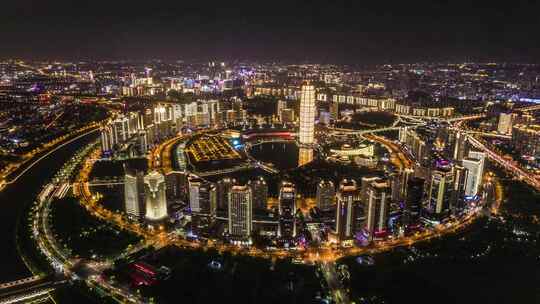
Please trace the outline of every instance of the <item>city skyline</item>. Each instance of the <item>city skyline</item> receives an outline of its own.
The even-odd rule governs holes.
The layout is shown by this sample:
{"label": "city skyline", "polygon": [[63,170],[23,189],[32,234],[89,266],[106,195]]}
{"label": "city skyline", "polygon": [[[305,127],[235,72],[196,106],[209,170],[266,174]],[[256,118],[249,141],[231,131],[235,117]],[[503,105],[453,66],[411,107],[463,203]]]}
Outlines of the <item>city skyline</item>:
{"label": "city skyline", "polygon": [[20,0],[3,2],[0,12],[0,237],[4,245],[0,255],[0,303],[247,303],[268,304],[537,303],[540,244],[540,20],[540,2],[528,1],[483,4],[476,1],[345,1],[302,0],[261,2],[247,1],[126,1]]}

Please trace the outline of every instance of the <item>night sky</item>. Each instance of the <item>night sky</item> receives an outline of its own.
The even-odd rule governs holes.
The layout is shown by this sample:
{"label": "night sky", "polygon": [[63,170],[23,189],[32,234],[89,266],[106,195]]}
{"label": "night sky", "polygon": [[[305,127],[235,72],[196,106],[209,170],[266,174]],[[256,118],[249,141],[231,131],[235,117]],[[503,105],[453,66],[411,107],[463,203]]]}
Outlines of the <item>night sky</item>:
{"label": "night sky", "polygon": [[139,1],[99,0],[88,1],[76,0],[51,1],[43,0],[4,0],[0,7],[0,58],[51,59],[160,59],[215,60],[242,59],[301,61],[333,63],[395,63],[421,61],[519,61],[540,62],[540,4],[535,1],[493,1],[488,4],[471,3],[479,1],[448,1],[442,4],[434,1],[400,1],[398,5],[386,0],[367,1],[361,0],[337,1],[239,1],[225,0],[217,2],[180,0],[167,2],[156,0]]}

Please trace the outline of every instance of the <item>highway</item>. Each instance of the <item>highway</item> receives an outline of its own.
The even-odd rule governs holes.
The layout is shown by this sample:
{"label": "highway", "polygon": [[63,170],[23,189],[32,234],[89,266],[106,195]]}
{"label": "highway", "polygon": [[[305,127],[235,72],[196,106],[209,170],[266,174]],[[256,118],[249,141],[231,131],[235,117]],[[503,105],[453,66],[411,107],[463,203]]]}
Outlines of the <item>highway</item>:
{"label": "highway", "polygon": [[[58,150],[59,149],[75,141],[79,140],[79,139],[95,132],[99,130],[100,129],[94,128],[69,140],[64,142],[61,144],[56,146],[52,149],[38,158],[34,160],[28,165],[18,174],[10,179],[11,180],[4,181],[4,184],[7,185],[15,183],[22,176],[29,170],[41,161]],[[2,185],[0,185],[0,189],[2,189]]]}
{"label": "highway", "polygon": [[485,152],[489,159],[493,160],[504,168],[510,173],[515,176],[519,179],[525,182],[536,189],[536,190],[540,190],[540,182],[533,173],[528,172],[515,164],[513,160],[509,160],[500,155],[486,147],[486,146],[477,139],[471,135],[468,135],[468,139],[471,144],[476,148],[480,150]]}

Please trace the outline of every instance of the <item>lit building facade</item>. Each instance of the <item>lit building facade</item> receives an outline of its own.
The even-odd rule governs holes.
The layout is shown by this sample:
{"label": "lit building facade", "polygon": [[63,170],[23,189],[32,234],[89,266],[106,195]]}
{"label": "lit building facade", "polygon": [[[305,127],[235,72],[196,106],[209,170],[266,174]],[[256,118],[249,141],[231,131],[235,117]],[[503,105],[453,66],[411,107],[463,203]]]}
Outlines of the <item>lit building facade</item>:
{"label": "lit building facade", "polygon": [[146,206],[146,212],[145,216],[147,220],[152,221],[158,221],[163,220],[167,218],[166,188],[165,177],[160,173],[156,171],[153,171],[148,174],[144,176],[144,191]]}
{"label": "lit building facade", "polygon": [[279,217],[278,236],[284,239],[290,239],[296,236],[296,223],[295,219],[296,205],[296,192],[295,185],[289,182],[282,182],[281,186],[279,190]]}
{"label": "lit building facade", "polygon": [[252,214],[253,204],[251,187],[246,186],[233,186],[228,195],[228,227],[230,236],[246,239],[250,237],[252,232]]}
{"label": "lit building facade", "polygon": [[387,235],[388,217],[391,194],[391,190],[388,182],[384,180],[380,179],[370,183],[367,187],[367,201],[364,205],[365,210],[364,212],[366,216],[364,228],[364,232],[366,235],[367,241],[371,241],[380,236]]}
{"label": "lit building facade", "polygon": [[143,181],[144,175],[142,171],[131,171],[125,173],[124,180],[124,201],[125,211],[128,216],[134,219],[139,220],[143,218],[145,213],[144,204],[144,200]]}
{"label": "lit building facade", "polygon": [[359,194],[356,182],[353,180],[343,180],[338,187],[336,218],[336,234],[338,241],[342,242],[344,241],[353,239],[357,228],[356,217],[356,212]]}
{"label": "lit building facade", "polygon": [[262,176],[248,182],[248,186],[250,187],[252,193],[253,203],[254,208],[263,210],[267,208],[268,190],[268,186],[265,179]]}
{"label": "lit building facade", "polygon": [[299,139],[299,143],[303,145],[310,145],[314,144],[315,115],[316,114],[315,95],[315,89],[313,85],[306,84],[302,86],[301,94],[300,99],[300,116]]}
{"label": "lit building facade", "polygon": [[480,173],[481,175],[481,164],[482,166],[481,160],[477,159],[469,158],[465,158],[462,162],[463,167],[467,169],[467,177],[465,185],[465,195],[470,197],[477,195],[480,187],[481,178]]}
{"label": "lit building facade", "polygon": [[317,184],[316,195],[316,201],[317,207],[321,210],[328,210],[333,206],[335,194],[335,187],[333,182],[328,180],[322,180]]}

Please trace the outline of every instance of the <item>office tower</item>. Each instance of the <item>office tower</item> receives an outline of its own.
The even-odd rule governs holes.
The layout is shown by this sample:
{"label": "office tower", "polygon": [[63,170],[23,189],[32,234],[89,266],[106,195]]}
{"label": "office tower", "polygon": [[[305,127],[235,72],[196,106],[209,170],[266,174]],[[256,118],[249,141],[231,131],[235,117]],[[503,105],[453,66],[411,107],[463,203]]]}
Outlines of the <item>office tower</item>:
{"label": "office tower", "polygon": [[397,202],[401,201],[404,197],[406,191],[407,181],[410,175],[412,174],[410,170],[406,170],[402,172],[394,172],[390,173],[388,177],[391,189],[391,200]]}
{"label": "office tower", "polygon": [[478,173],[478,184],[481,185],[483,180],[485,163],[486,154],[484,152],[471,150],[468,154],[469,158],[474,159],[476,159],[480,161]]}
{"label": "office tower", "polygon": [[372,182],[381,180],[381,178],[379,177],[373,176],[371,177],[362,177],[361,182],[360,197],[360,201],[365,204],[368,202],[368,188],[369,186]]}
{"label": "office tower", "polygon": [[461,165],[454,165],[454,197],[451,203],[451,210],[453,214],[456,214],[464,209],[465,205],[464,204],[465,195],[466,190],[469,171],[468,169]]}
{"label": "office tower", "polygon": [[408,180],[406,194],[404,210],[404,224],[408,226],[409,225],[417,225],[420,221],[420,216],[422,207],[422,203],[424,192],[424,188],[425,180],[420,178],[413,177]]}
{"label": "office tower", "polygon": [[336,101],[330,101],[329,109],[330,115],[333,120],[338,120],[339,118],[339,103]]}
{"label": "office tower", "polygon": [[124,179],[124,193],[125,211],[128,216],[134,219],[138,219],[139,220],[143,218],[145,210],[144,207],[144,186],[143,182],[144,174],[142,171],[132,170],[125,168],[126,173]]}
{"label": "office tower", "polygon": [[540,158],[540,125],[535,124],[531,124],[527,125],[520,124],[516,125],[512,128],[512,144],[515,150],[524,156],[532,157],[536,158]]}
{"label": "office tower", "polygon": [[400,127],[398,131],[398,139],[400,143],[406,143],[408,135],[409,128],[407,127]]}
{"label": "office tower", "polygon": [[215,183],[210,183],[209,194],[209,214],[213,216],[215,216],[217,213],[217,188]]}
{"label": "office tower", "polygon": [[303,145],[312,145],[314,142],[315,114],[316,110],[315,99],[315,89],[313,85],[306,84],[302,86],[301,94],[300,99],[300,115],[299,138],[299,143]]}
{"label": "office tower", "polygon": [[447,168],[439,167],[434,169],[426,191],[427,193],[427,201],[425,207],[425,218],[430,221],[435,222],[439,222],[447,216],[449,212],[454,190],[454,177],[452,168]]}
{"label": "office tower", "polygon": [[512,113],[500,113],[499,118],[498,127],[497,131],[502,134],[511,134],[512,132],[513,123],[516,115]]}
{"label": "office tower", "polygon": [[356,182],[353,180],[344,180],[339,183],[337,198],[336,223],[335,231],[339,241],[343,241],[353,239],[357,228],[356,217],[356,211],[358,202],[359,194]]}
{"label": "office tower", "polygon": [[244,238],[245,239],[250,237],[252,232],[252,192],[249,186],[233,186],[228,195],[228,222],[229,234],[234,237]]}
{"label": "office tower", "polygon": [[285,100],[281,100],[281,99],[277,101],[276,108],[276,116],[278,116],[279,120],[282,121],[282,111],[285,109],[287,109],[287,102]]}
{"label": "office tower", "polygon": [[321,210],[326,210],[330,209],[334,205],[335,187],[333,182],[328,180],[322,180],[317,184],[316,195],[316,199],[317,207]]}
{"label": "office tower", "polygon": [[117,138],[114,136],[113,129],[111,125],[105,125],[101,130],[101,140],[102,152],[108,152],[112,151],[117,143],[115,139]]}
{"label": "office tower", "polygon": [[211,183],[198,178],[191,178],[189,181],[189,202],[191,211],[195,213],[206,214],[204,215],[211,214],[212,208],[212,195],[211,193],[213,189]]}
{"label": "office tower", "polygon": [[295,185],[289,182],[282,182],[279,192],[279,208],[279,217],[278,236],[284,239],[291,239],[296,236],[296,223],[295,219],[296,205],[296,192]]}
{"label": "office tower", "polygon": [[462,160],[466,157],[467,153],[467,145],[466,134],[462,132],[458,131],[455,134],[453,145],[452,158],[458,161]]}
{"label": "office tower", "polygon": [[367,240],[371,241],[375,238],[385,235],[387,231],[390,196],[391,196],[389,183],[385,180],[379,179],[368,184],[367,189],[367,200],[364,204],[366,218],[364,227],[364,231],[367,235]]}
{"label": "office tower", "polygon": [[465,158],[462,162],[463,167],[467,170],[468,174],[467,175],[467,179],[465,185],[465,196],[472,197],[478,194],[480,186],[481,178],[480,174],[482,161],[477,159],[469,158]]}
{"label": "office tower", "polygon": [[313,148],[308,148],[300,147],[299,150],[298,165],[299,167],[309,163],[313,160]]}
{"label": "office tower", "polygon": [[146,206],[146,212],[145,216],[147,220],[152,221],[157,221],[161,220],[166,219],[167,215],[166,186],[164,175],[156,171],[153,171],[148,174],[144,176],[144,191]]}
{"label": "office tower", "polygon": [[263,210],[267,208],[268,186],[264,178],[262,176],[248,182],[248,186],[251,188],[253,201],[253,206],[254,208]]}
{"label": "office tower", "polygon": [[217,190],[217,208],[221,210],[227,210],[228,194],[229,193],[231,188],[237,183],[235,179],[227,177],[220,180],[217,183],[216,192]]}
{"label": "office tower", "polygon": [[123,116],[114,120],[112,124],[113,130],[114,142],[118,143],[122,143],[128,140],[130,132],[129,127],[129,120],[127,117]]}
{"label": "office tower", "polygon": [[179,200],[184,198],[186,193],[186,185],[185,185],[187,177],[184,172],[172,171],[165,174],[167,199],[171,202],[174,202],[175,200]]}
{"label": "office tower", "polygon": [[137,134],[138,132],[138,126],[139,116],[140,116],[138,112],[130,112],[127,114],[129,130],[129,135],[130,137]]}
{"label": "office tower", "polygon": [[148,135],[146,130],[140,130],[137,132],[138,138],[137,144],[139,151],[139,152],[141,155],[145,155],[148,151],[149,148]]}

